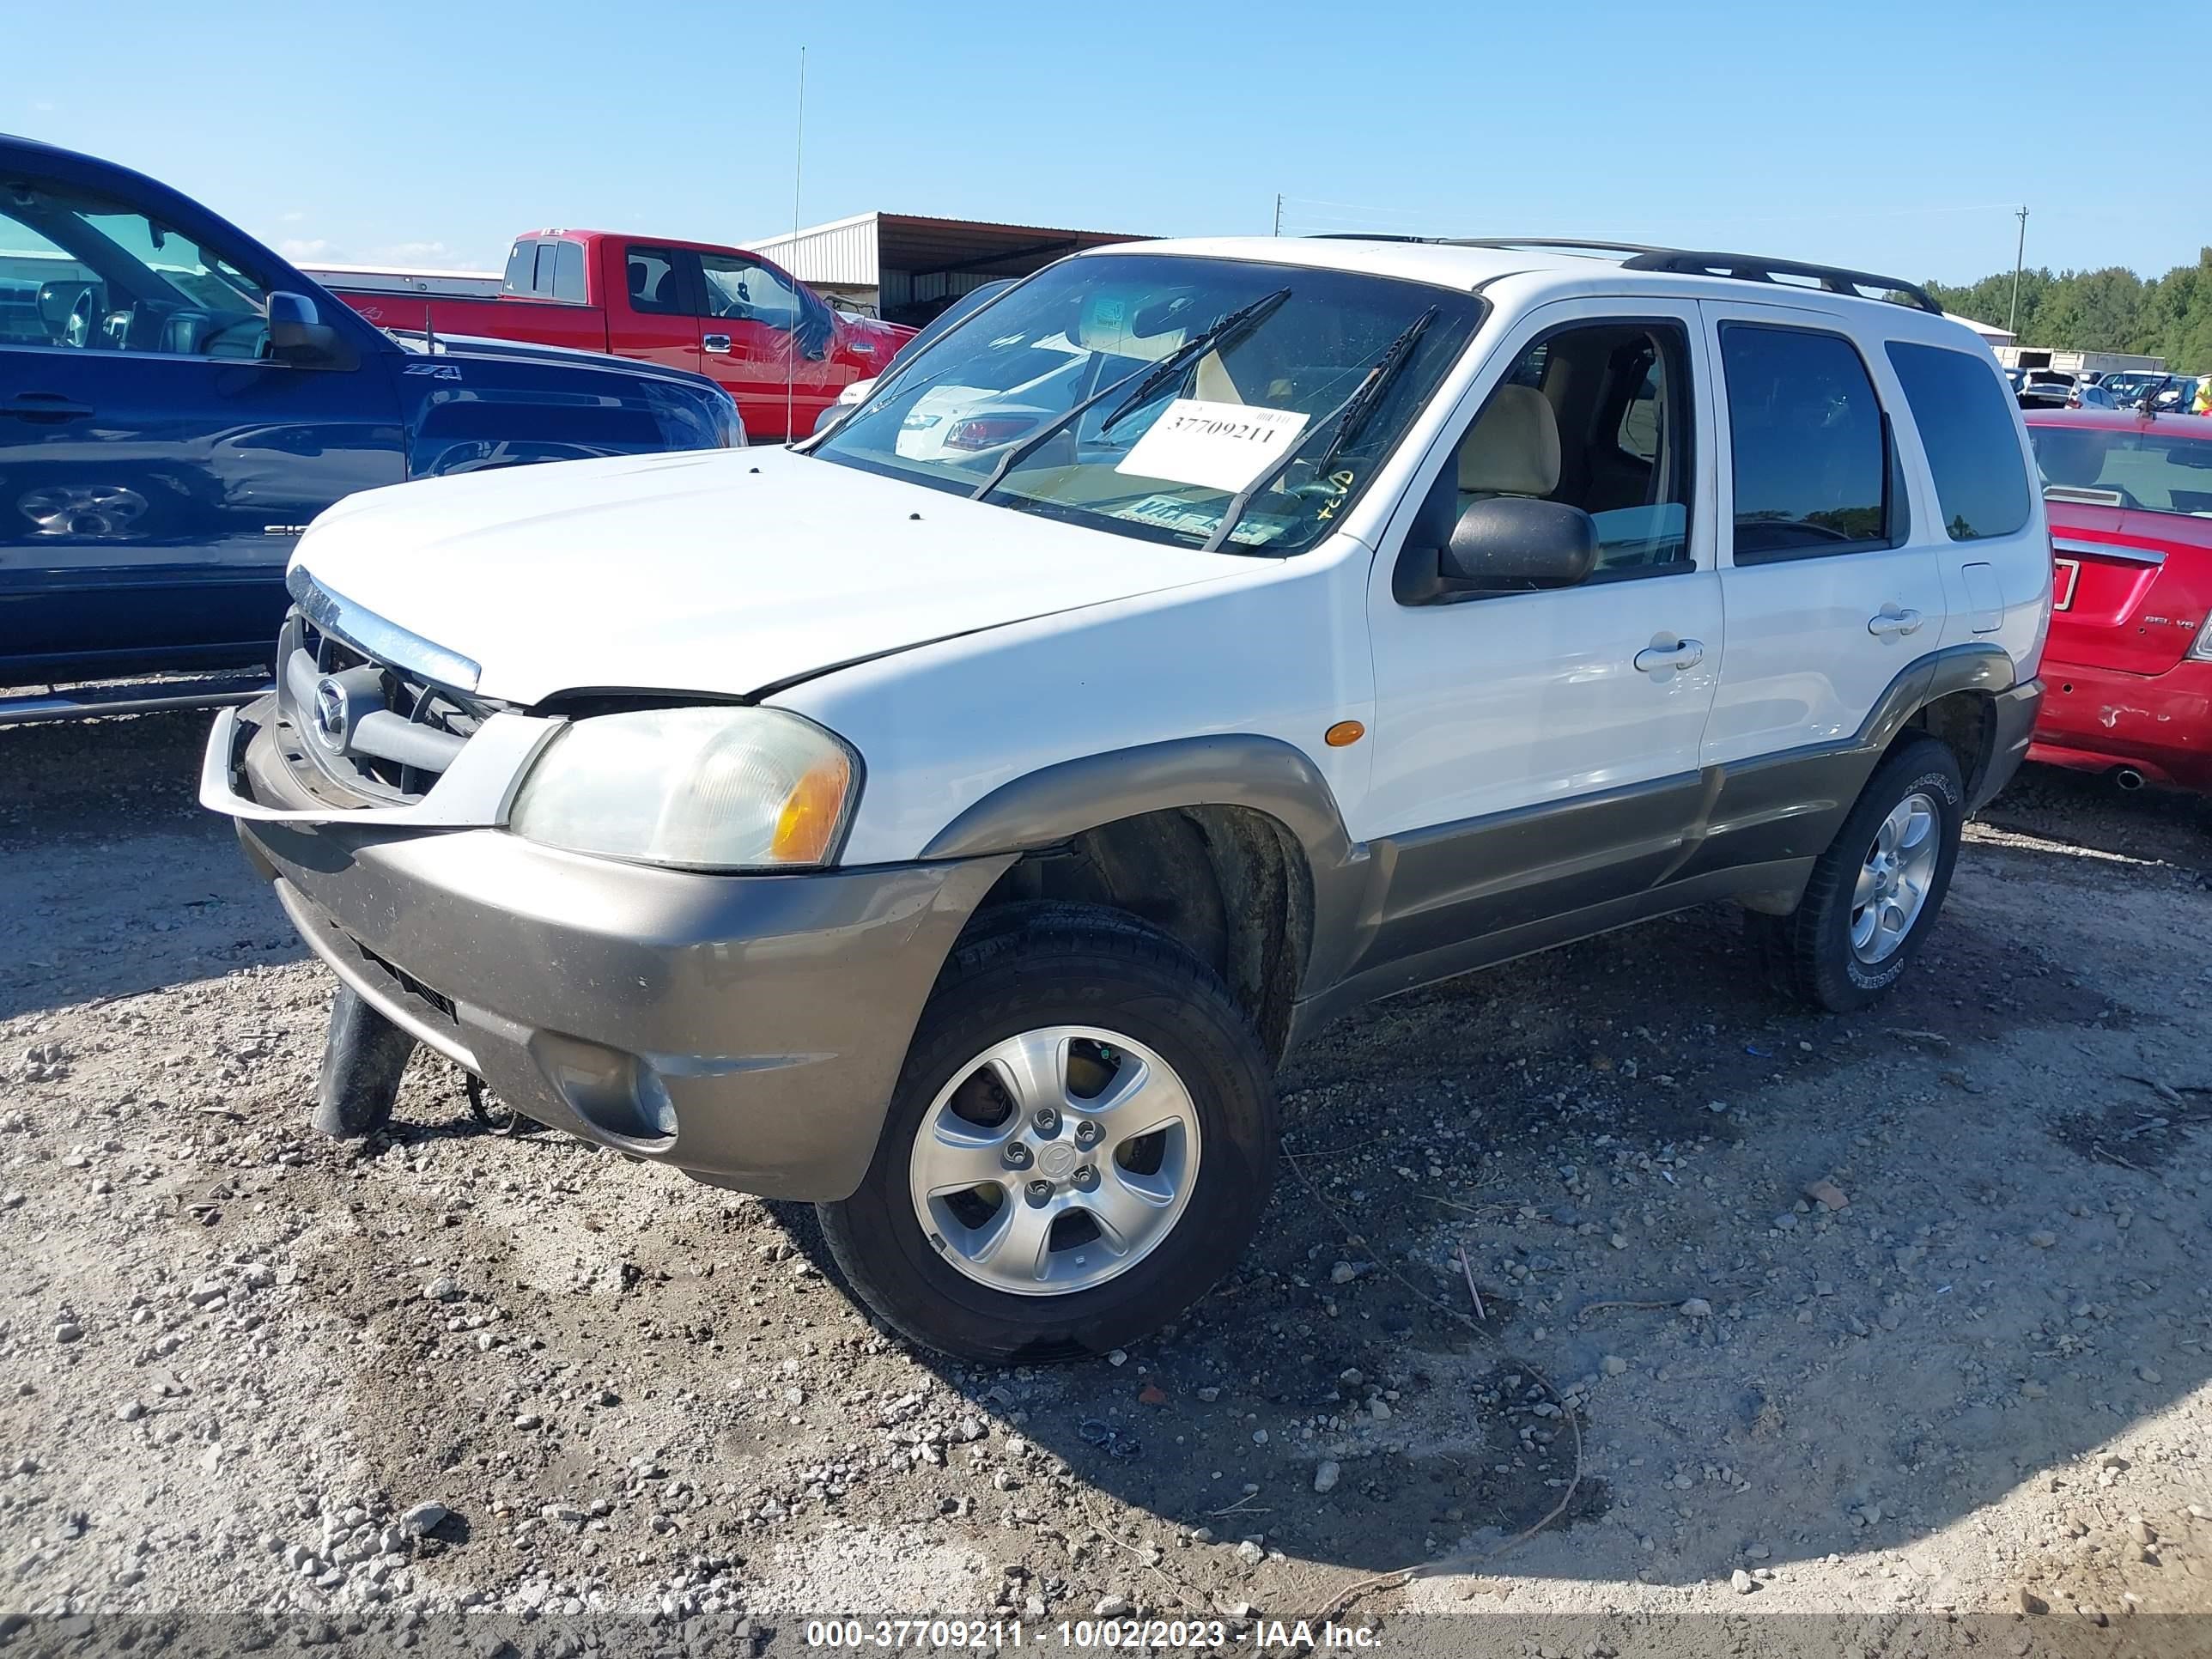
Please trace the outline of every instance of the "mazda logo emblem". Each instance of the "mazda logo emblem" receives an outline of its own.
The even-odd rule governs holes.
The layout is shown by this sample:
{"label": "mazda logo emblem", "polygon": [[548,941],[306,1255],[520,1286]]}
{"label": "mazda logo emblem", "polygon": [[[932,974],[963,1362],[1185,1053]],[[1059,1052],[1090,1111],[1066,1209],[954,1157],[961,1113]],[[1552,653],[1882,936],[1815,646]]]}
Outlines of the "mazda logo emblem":
{"label": "mazda logo emblem", "polygon": [[313,716],[317,728],[325,738],[334,744],[342,743],[346,734],[347,715],[347,701],[343,689],[333,679],[326,678],[319,682],[315,690]]}

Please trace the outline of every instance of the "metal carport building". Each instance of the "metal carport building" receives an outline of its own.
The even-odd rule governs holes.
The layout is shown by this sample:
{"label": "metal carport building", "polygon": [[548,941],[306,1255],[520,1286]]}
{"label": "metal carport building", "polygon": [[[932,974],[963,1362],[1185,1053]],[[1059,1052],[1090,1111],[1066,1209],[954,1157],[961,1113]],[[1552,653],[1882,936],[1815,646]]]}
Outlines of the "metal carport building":
{"label": "metal carport building", "polygon": [[1073,251],[1141,238],[1127,234],[1066,229],[881,212],[870,212],[790,233],[750,240],[743,245],[773,259],[817,290],[896,321],[920,324],[963,292],[997,278],[1024,276]]}

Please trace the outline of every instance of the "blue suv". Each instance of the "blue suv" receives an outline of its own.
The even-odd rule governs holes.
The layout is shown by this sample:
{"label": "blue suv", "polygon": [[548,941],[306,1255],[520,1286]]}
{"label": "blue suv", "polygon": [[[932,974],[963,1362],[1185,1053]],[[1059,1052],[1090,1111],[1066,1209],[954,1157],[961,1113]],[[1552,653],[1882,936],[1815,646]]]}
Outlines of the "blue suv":
{"label": "blue suv", "polygon": [[[729,396],[706,378],[650,364],[561,349],[381,331],[253,239],[176,191],[131,170],[32,141],[0,137],[0,688],[264,665],[286,606],[284,566],[300,532],[320,510],[351,492],[416,478],[548,460],[744,444],[744,431]],[[124,702],[48,696],[0,698],[0,722],[181,699],[168,694]]]}

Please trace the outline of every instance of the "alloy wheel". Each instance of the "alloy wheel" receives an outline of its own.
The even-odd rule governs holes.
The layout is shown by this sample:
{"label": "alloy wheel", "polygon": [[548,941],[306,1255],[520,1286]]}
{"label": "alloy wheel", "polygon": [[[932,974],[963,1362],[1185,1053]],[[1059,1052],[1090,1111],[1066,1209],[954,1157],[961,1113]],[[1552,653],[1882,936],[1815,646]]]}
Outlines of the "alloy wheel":
{"label": "alloy wheel", "polygon": [[916,1220],[942,1259],[965,1277],[994,1290],[1027,1296],[1064,1295],[1090,1289],[1134,1267],[1164,1241],[1180,1218],[1196,1179],[1200,1148],[1198,1112],[1182,1079],[1157,1053],[1121,1035],[1092,1027],[1060,1026],[1024,1032],[994,1044],[958,1072],[923,1113],[909,1158],[909,1187]]}
{"label": "alloy wheel", "polygon": [[1850,932],[1853,951],[1861,963],[1870,966],[1884,961],[1901,945],[1922,913],[1935,876],[1942,841],[1938,804],[1926,793],[1916,792],[1904,798],[1884,819],[1866,855],[1852,895]]}

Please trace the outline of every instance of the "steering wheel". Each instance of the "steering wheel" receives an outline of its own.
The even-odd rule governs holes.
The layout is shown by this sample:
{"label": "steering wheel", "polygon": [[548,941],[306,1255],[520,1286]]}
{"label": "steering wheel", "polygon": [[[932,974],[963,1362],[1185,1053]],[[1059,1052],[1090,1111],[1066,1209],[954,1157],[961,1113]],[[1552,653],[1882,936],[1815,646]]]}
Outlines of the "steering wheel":
{"label": "steering wheel", "polygon": [[94,331],[94,290],[88,286],[78,295],[64,324],[63,343],[71,348],[84,349],[89,347]]}

